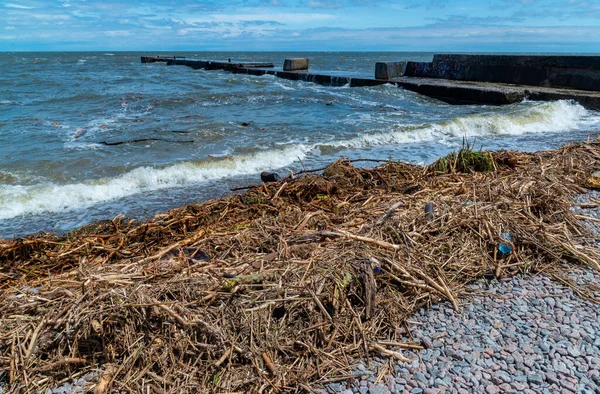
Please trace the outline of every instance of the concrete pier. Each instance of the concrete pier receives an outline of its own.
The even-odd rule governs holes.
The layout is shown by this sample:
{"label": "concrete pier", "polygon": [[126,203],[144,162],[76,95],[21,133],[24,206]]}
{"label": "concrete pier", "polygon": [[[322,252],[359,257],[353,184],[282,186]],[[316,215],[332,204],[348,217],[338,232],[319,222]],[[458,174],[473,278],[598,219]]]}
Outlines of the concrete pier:
{"label": "concrete pier", "polygon": [[284,62],[283,70],[286,71],[307,71],[309,67],[309,59],[307,58],[292,58],[290,59],[285,59]]}
{"label": "concrete pier", "polygon": [[186,59],[169,59],[166,65],[184,65],[195,69],[216,70],[223,70],[231,72],[261,76],[262,75],[273,75],[283,79],[296,80],[315,83],[328,86],[349,86],[353,87],[374,86],[386,83],[389,81],[380,81],[370,78],[359,78],[347,76],[339,76],[322,74],[310,73],[302,71],[283,71],[275,70],[273,63],[253,62],[247,62],[243,63]]}
{"label": "concrete pier", "polygon": [[182,56],[173,56],[169,57],[159,56],[142,56],[141,58],[141,62],[143,63],[147,63],[166,62],[172,59],[183,59],[186,57]]}
{"label": "concrete pier", "polygon": [[491,82],[523,85],[598,91],[600,90],[600,56],[531,56],[509,55],[476,55],[441,54],[435,55],[432,62],[408,62],[405,75],[409,76],[480,82]]}
{"label": "concrete pier", "polygon": [[272,68],[274,67],[273,63],[263,62],[235,62],[195,60],[182,58],[167,59],[167,65],[184,65],[195,69],[216,70],[226,70],[231,71],[239,69],[266,68]]}
{"label": "concrete pier", "polygon": [[498,83],[462,81],[432,78],[408,77],[404,76],[389,81],[397,86],[452,104],[485,104],[502,105],[520,102],[526,99],[537,101],[562,100],[575,100],[588,109],[600,110],[600,92],[585,91],[573,89],[562,89],[543,87],[510,85]]}
{"label": "concrete pier", "polygon": [[[525,99],[536,100],[575,100],[587,108],[600,110],[600,57],[568,56],[506,56],[484,55],[435,55],[433,63],[407,62],[405,69],[401,70],[401,62],[381,63],[378,78],[332,75],[302,71],[275,71],[273,63],[247,62],[232,62],[197,60],[174,57],[165,57],[152,61],[153,57],[142,57],[142,62],[164,61],[169,65],[184,65],[195,69],[218,70],[254,75],[273,75],[283,79],[303,81],[334,87],[342,86],[357,87],[375,86],[383,84],[390,84],[453,104],[490,104],[499,105],[515,103]],[[393,77],[402,71],[404,76]]]}
{"label": "concrete pier", "polygon": [[402,76],[404,75],[404,71],[406,67],[406,62],[377,62],[375,66],[375,79],[385,79],[385,80]]}

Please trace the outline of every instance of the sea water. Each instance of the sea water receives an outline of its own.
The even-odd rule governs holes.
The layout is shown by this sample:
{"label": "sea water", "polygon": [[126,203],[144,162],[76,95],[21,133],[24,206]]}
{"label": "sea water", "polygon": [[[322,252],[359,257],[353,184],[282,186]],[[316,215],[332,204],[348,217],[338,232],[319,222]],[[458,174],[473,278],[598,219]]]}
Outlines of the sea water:
{"label": "sea water", "polygon": [[[389,85],[373,87],[331,87],[267,76],[255,76],[168,66],[163,63],[141,64],[140,56],[161,53],[67,53],[0,53],[0,237],[9,238],[40,231],[63,232],[96,220],[108,219],[120,214],[141,220],[179,206],[227,195],[232,187],[260,183],[260,171],[276,171],[283,175],[304,168],[317,168],[340,157],[390,159],[425,164],[460,147],[465,139],[478,149],[516,149],[528,151],[556,148],[568,142],[584,140],[600,129],[600,114],[571,101],[523,102],[506,106],[469,105],[455,106]],[[311,71],[341,75],[372,76],[376,61],[431,60],[433,53],[180,53],[162,53],[206,60],[270,61],[281,67],[286,57],[309,57]]]}

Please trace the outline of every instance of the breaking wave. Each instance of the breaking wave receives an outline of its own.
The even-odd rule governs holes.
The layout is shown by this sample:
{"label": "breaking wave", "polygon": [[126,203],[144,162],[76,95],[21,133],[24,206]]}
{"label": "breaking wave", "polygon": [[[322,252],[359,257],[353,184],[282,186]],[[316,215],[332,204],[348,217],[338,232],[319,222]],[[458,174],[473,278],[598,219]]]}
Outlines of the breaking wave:
{"label": "breaking wave", "polygon": [[525,106],[517,106],[507,113],[482,113],[458,117],[439,123],[415,125],[394,125],[389,132],[367,133],[345,141],[335,141],[327,145],[336,148],[362,148],[370,146],[435,141],[443,142],[465,137],[491,137],[505,135],[518,135],[534,133],[545,133],[566,132],[596,125],[600,125],[600,116],[594,116],[587,110],[579,104],[571,101],[563,100],[551,102],[535,103],[527,102]]}
{"label": "breaking wave", "polygon": [[291,164],[299,158],[303,159],[312,148],[302,145],[295,145],[281,149],[223,158],[190,162],[183,162],[160,168],[148,167],[140,167],[113,178],[102,179],[73,184],[62,184],[46,183],[31,185],[0,185],[0,219],[10,219],[21,215],[68,211],[87,207],[102,202],[129,196],[144,192],[201,183],[234,176],[254,174],[269,169],[277,169]]}
{"label": "breaking wave", "polygon": [[273,170],[291,165],[299,159],[303,160],[312,154],[329,153],[334,157],[338,150],[432,141],[452,143],[463,137],[490,137],[506,135],[513,136],[530,133],[553,133],[587,129],[600,126],[600,113],[587,110],[577,103],[569,101],[556,101],[540,103],[527,102],[502,111],[467,115],[436,123],[412,125],[394,123],[387,132],[370,132],[348,139],[305,143],[291,142],[274,149],[204,160],[180,162],[162,167],[139,167],[115,177],[70,184],[60,184],[48,182],[22,185],[9,182],[0,182],[0,220],[13,218],[22,215],[69,211],[84,208],[99,203],[147,192],[210,182],[236,176],[256,174],[269,169]]}

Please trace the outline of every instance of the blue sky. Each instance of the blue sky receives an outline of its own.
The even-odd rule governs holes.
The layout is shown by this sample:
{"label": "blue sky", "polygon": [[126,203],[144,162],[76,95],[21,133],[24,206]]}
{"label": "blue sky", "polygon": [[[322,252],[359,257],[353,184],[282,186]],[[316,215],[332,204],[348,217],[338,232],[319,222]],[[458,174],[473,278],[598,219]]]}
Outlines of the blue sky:
{"label": "blue sky", "polygon": [[161,0],[145,1],[117,0],[0,0],[0,51],[133,50],[280,51],[337,51],[460,51],[483,52],[600,52],[600,0],[469,0],[465,1],[425,0],[388,1],[372,0],[244,0],[225,1]]}

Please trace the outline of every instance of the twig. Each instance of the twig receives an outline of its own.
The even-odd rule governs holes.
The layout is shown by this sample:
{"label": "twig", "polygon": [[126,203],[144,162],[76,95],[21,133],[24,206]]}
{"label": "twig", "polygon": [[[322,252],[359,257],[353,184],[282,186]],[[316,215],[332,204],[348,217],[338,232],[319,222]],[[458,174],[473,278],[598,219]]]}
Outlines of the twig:
{"label": "twig", "polygon": [[279,195],[282,191],[288,184],[287,182],[284,182],[272,198],[272,200],[278,197]]}
{"label": "twig", "polygon": [[380,345],[376,343],[373,343],[372,346],[374,348],[380,352],[384,354],[397,359],[402,362],[409,363],[412,361],[398,352],[393,351],[386,349]]}
{"label": "twig", "polygon": [[240,187],[230,188],[230,191],[234,191],[247,190],[260,187],[263,185],[261,184],[257,184],[259,185],[254,185],[244,186]]}
{"label": "twig", "polygon": [[374,225],[374,226],[378,226],[384,223],[393,213],[396,210],[401,206],[402,206],[406,205],[404,201],[399,201],[391,206],[377,221]]}
{"label": "twig", "polygon": [[355,235],[343,230],[336,230],[332,232],[326,231],[321,233],[325,235],[343,236],[349,239],[370,243],[377,245],[384,248],[390,249],[395,251],[400,249],[400,245],[392,244],[384,241],[378,240],[372,238],[360,236]]}
{"label": "twig", "polygon": [[82,358],[66,358],[61,360],[60,360],[43,367],[41,370],[44,371],[48,371],[59,367],[63,367],[64,365],[77,364],[86,364],[87,362],[88,361]]}
{"label": "twig", "polygon": [[364,158],[357,158],[359,159],[355,159],[347,160],[352,163],[357,162],[370,162],[385,163],[389,163],[393,161],[391,160],[374,159]]}
{"label": "twig", "polygon": [[183,247],[192,244],[196,242],[206,234],[206,231],[203,229],[201,229],[194,234],[194,235],[190,237],[175,243],[163,249],[158,253],[152,256],[147,257],[140,262],[142,264],[153,261],[159,259],[171,251],[175,249]]}
{"label": "twig", "polygon": [[46,320],[47,319],[43,318],[39,325],[36,327],[31,338],[29,346],[25,354],[25,360],[29,359],[29,358],[32,354],[34,350],[35,345],[38,339],[40,333],[42,329],[45,325],[46,324]]}
{"label": "twig", "polygon": [[574,216],[578,219],[595,222],[600,222],[600,219],[588,216],[576,214]]}
{"label": "twig", "polygon": [[262,354],[262,358],[265,363],[266,366],[272,376],[275,376],[276,374],[276,368],[274,364],[266,352],[265,352],[263,353]]}
{"label": "twig", "polygon": [[297,172],[292,175],[287,176],[280,181],[285,182],[286,182],[292,179],[293,179],[299,175],[304,174],[313,173],[323,171],[328,167],[323,167],[321,168],[313,169],[309,170],[305,170]]}
{"label": "twig", "polygon": [[145,138],[141,139],[137,139],[122,141],[110,142],[106,141],[102,141],[101,144],[108,146],[114,146],[129,143],[147,142],[152,141],[161,141],[165,142],[182,143],[194,143],[194,141],[192,140],[172,140],[160,138]]}
{"label": "twig", "polygon": [[110,364],[106,364],[105,369],[96,385],[94,390],[94,394],[105,394],[109,392],[111,386],[116,374],[118,370],[117,366]]}
{"label": "twig", "polygon": [[392,341],[377,341],[377,345],[378,344],[382,346],[392,346],[404,348],[409,349],[413,349],[420,350],[424,349],[424,347],[420,345],[413,343],[398,342]]}
{"label": "twig", "polygon": [[174,311],[167,307],[166,305],[158,303],[157,306],[162,309],[166,312],[172,317],[179,322],[182,326],[186,327],[190,327],[195,325],[195,324],[185,319]]}
{"label": "twig", "polygon": [[332,319],[331,315],[330,315],[321,302],[317,296],[313,291],[310,291],[311,294],[315,302],[321,311],[327,318],[327,319],[331,321]]}
{"label": "twig", "polygon": [[220,367],[228,358],[231,354],[233,350],[233,348],[229,347],[219,359],[220,360],[216,361],[214,365],[217,367]]}

